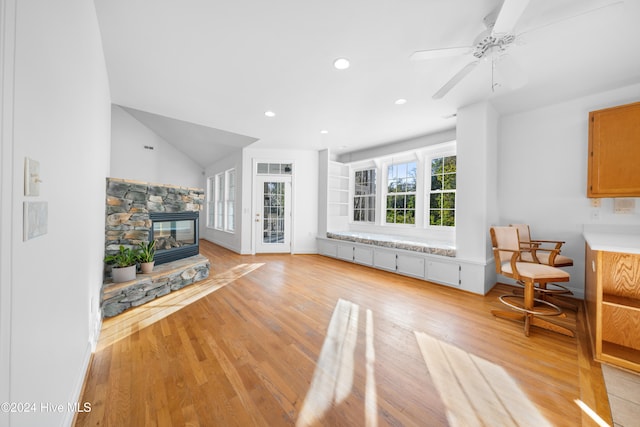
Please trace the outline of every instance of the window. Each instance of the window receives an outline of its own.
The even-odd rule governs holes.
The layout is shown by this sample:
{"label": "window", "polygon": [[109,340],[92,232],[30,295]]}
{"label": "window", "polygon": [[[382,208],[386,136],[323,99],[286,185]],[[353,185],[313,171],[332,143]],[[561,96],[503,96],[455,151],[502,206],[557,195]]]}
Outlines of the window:
{"label": "window", "polygon": [[279,164],[281,163],[257,163],[257,174],[282,175],[292,175],[292,163]]}
{"label": "window", "polygon": [[416,169],[416,162],[408,162],[410,163],[393,164],[388,167],[386,204],[386,223],[403,224],[415,224],[416,194],[417,180]]}
{"label": "window", "polygon": [[431,182],[429,196],[429,225],[434,226],[455,226],[455,210],[456,188],[456,156],[446,156],[432,159],[431,164]]}
{"label": "window", "polygon": [[235,192],[236,188],[235,169],[230,169],[223,173],[216,174],[215,176],[208,179],[208,206],[207,227],[211,227],[219,230],[223,230],[231,232],[235,231]]}
{"label": "window", "polygon": [[216,175],[215,180],[216,184],[215,197],[215,207],[216,211],[215,218],[215,223],[214,227],[217,229],[223,229],[224,215],[224,174],[221,173]]}
{"label": "window", "polygon": [[207,197],[207,221],[206,223],[207,227],[213,228],[215,223],[215,192],[216,186],[215,181],[215,177],[209,177],[208,180],[207,190],[208,188]]}
{"label": "window", "polygon": [[225,203],[226,209],[226,227],[225,227],[227,231],[235,231],[235,169],[230,170],[226,171],[226,189],[225,193],[226,197]]}
{"label": "window", "polygon": [[355,172],[354,206],[353,211],[353,221],[358,222],[374,222],[375,220],[376,183],[376,169],[368,169]]}

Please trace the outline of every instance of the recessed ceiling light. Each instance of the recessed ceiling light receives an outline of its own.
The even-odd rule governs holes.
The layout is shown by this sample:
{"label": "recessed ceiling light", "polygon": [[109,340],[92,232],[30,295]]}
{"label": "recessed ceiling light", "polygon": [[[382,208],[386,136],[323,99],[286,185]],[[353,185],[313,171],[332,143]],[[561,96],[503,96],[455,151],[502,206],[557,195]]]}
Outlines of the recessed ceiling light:
{"label": "recessed ceiling light", "polygon": [[402,98],[398,99],[395,102],[396,105],[401,105],[406,104],[407,100]]}
{"label": "recessed ceiling light", "polygon": [[323,134],[327,134],[330,132],[327,130],[321,130],[320,133]]}
{"label": "recessed ceiling light", "polygon": [[267,117],[275,117],[276,114],[272,111],[267,111],[263,114]]}
{"label": "recessed ceiling light", "polygon": [[335,60],[333,64],[335,68],[339,70],[343,70],[348,68],[350,67],[350,63],[348,59],[344,58],[339,58]]}

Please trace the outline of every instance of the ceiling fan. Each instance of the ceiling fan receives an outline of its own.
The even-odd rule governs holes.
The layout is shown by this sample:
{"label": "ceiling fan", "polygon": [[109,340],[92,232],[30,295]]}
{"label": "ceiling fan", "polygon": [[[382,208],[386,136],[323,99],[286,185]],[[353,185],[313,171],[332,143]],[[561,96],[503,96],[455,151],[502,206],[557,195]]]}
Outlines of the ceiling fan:
{"label": "ceiling fan", "polygon": [[[453,47],[416,51],[411,55],[410,60],[426,60],[463,55],[471,55],[470,61],[454,75],[433,95],[433,99],[441,99],[473,70],[483,59],[492,60],[492,77],[491,90],[495,90],[498,85],[493,78],[497,62],[504,61],[505,68],[509,68],[512,75],[519,73],[517,86],[523,85],[525,81],[523,73],[511,58],[503,53],[512,46],[518,37],[524,33],[514,35],[514,28],[531,0],[504,0],[501,6],[497,7],[483,19],[486,29],[477,36],[471,46]],[[603,6],[568,14],[563,17],[530,30],[526,31],[527,33],[550,25],[612,5],[622,3],[622,1],[617,1]]]}

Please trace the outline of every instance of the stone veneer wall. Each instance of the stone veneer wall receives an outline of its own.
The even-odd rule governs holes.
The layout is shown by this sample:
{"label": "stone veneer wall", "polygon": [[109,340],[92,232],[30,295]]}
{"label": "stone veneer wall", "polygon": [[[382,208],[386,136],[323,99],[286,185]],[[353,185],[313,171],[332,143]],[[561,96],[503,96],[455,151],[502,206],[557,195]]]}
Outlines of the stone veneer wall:
{"label": "stone veneer wall", "polygon": [[[202,189],[147,183],[121,179],[107,178],[106,187],[106,196],[105,254],[116,253],[120,246],[137,247],[139,243],[148,241],[152,224],[149,212],[172,212],[201,211],[204,205],[205,195]],[[110,267],[106,265],[102,293],[102,312],[105,317],[110,317],[130,308],[135,307],[208,277],[211,265],[207,259],[199,254],[191,257],[157,266],[151,275],[138,275],[134,281],[122,283],[112,283],[110,279]]]}
{"label": "stone veneer wall", "polygon": [[149,212],[170,212],[201,211],[204,205],[205,197],[203,189],[149,183],[113,178],[107,178],[106,189],[106,225],[105,250],[107,255],[118,251],[120,245],[127,247],[135,247],[141,242],[147,242],[149,238],[151,223]]}

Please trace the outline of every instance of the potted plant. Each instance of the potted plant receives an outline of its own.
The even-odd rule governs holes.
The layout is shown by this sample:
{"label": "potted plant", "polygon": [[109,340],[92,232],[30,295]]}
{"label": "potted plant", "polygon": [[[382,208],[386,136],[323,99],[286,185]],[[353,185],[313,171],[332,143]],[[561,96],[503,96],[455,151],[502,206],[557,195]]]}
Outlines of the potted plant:
{"label": "potted plant", "polygon": [[112,270],[111,274],[114,283],[122,282],[134,280],[136,276],[136,266],[138,259],[138,249],[126,247],[120,245],[118,253],[106,255],[104,260],[107,264],[112,265]]}
{"label": "potted plant", "polygon": [[155,247],[156,241],[155,240],[148,242],[140,242],[139,246],[138,259],[139,260],[142,273],[147,274],[151,273],[153,269],[154,265]]}

